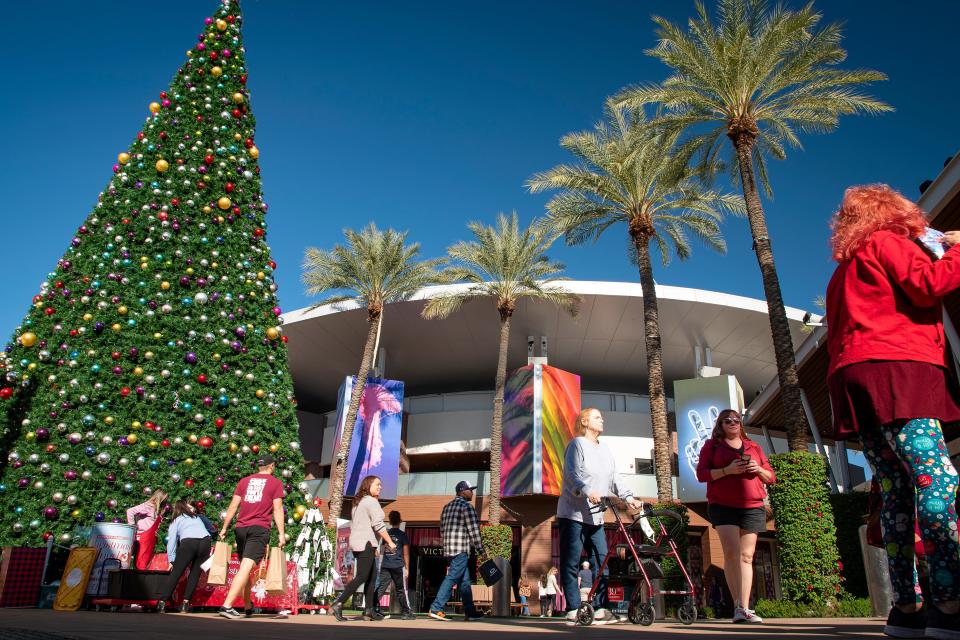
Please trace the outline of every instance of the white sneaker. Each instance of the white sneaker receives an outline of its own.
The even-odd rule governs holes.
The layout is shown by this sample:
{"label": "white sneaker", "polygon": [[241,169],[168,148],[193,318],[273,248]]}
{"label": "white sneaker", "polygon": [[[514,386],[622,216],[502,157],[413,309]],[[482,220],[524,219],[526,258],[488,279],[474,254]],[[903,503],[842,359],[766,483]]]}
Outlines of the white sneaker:
{"label": "white sneaker", "polygon": [[577,610],[571,610],[566,613],[564,617],[565,624],[569,626],[573,626],[577,625]]}
{"label": "white sneaker", "polygon": [[763,623],[763,619],[751,610],[741,607],[737,607],[734,612],[733,623],[738,624],[738,623],[759,624]]}
{"label": "white sneaker", "polygon": [[607,625],[620,623],[623,620],[609,610],[604,608],[599,608],[594,615],[594,624],[599,625]]}

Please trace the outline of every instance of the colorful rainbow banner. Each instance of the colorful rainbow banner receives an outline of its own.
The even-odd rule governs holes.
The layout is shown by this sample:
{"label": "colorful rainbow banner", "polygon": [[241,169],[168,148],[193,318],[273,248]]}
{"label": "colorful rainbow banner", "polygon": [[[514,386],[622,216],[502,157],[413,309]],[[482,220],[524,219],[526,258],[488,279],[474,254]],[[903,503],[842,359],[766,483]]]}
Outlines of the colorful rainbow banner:
{"label": "colorful rainbow banner", "polygon": [[502,465],[501,472],[501,496],[535,494],[559,495],[562,481],[563,454],[567,444],[575,435],[575,425],[580,409],[580,376],[547,365],[535,364],[520,368],[511,373],[506,383],[504,400]]}

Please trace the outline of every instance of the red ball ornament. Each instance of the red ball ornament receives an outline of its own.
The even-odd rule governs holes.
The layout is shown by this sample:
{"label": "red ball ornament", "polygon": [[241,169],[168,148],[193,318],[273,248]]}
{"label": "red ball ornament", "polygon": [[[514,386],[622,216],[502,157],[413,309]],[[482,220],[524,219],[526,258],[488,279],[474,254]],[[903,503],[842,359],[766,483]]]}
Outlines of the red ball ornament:
{"label": "red ball ornament", "polygon": [[144,424],[144,427],[149,430],[155,430],[156,428],[156,424],[150,421],[146,421]]}
{"label": "red ball ornament", "polygon": [[8,387],[3,387],[5,388],[0,389],[0,399],[9,399],[13,394],[13,389]]}
{"label": "red ball ornament", "polygon": [[207,378],[205,374],[199,374],[197,377],[197,382],[201,384],[206,384],[207,380]]}
{"label": "red ball ornament", "polygon": [[169,440],[165,439],[163,439],[160,444],[164,447],[166,448],[170,447],[171,444]]}
{"label": "red ball ornament", "polygon": [[168,218],[167,212],[162,211],[157,214],[157,219],[162,222],[162,221],[166,221]]}
{"label": "red ball ornament", "polygon": [[242,74],[239,79],[240,79],[241,83],[245,85],[247,82],[247,76],[246,74]]}
{"label": "red ball ornament", "polygon": [[51,307],[47,307],[44,311],[44,312],[47,316],[51,316],[52,315],[56,312],[55,309]]}
{"label": "red ball ornament", "polygon": [[254,144],[254,142],[253,138],[252,138],[247,137],[244,143],[246,148],[252,148]]}
{"label": "red ball ornament", "polygon": [[225,422],[226,421],[222,418],[219,417],[215,419],[215,426],[219,429],[223,428]]}
{"label": "red ball ornament", "polygon": [[167,97],[167,92],[164,90],[160,92],[159,96],[162,100],[163,99]]}
{"label": "red ball ornament", "polygon": [[45,543],[46,542],[53,536],[53,533],[49,531],[45,531],[42,537]]}
{"label": "red ball ornament", "polygon": [[225,186],[225,188],[228,193],[232,193],[235,189],[235,185],[231,182],[227,182]]}
{"label": "red ball ornament", "polygon": [[188,488],[190,488],[194,487],[195,481],[189,478],[184,481],[184,485]]}
{"label": "red ball ornament", "polygon": [[260,449],[259,445],[254,444],[254,445],[251,446],[251,451],[256,454],[259,453]]}
{"label": "red ball ornament", "polygon": [[64,288],[64,283],[61,281],[56,281],[55,286],[57,289],[61,289]]}
{"label": "red ball ornament", "polygon": [[214,443],[213,439],[208,436],[203,436],[199,441],[200,446],[204,448],[208,448],[212,447]]}
{"label": "red ball ornament", "polygon": [[131,389],[128,387],[122,387],[120,391],[121,396],[123,397],[127,397],[131,393]]}
{"label": "red ball ornament", "polygon": [[121,356],[120,352],[116,351],[115,351],[111,353],[111,358],[114,360],[119,360]]}
{"label": "red ball ornament", "polygon": [[179,205],[179,200],[176,198],[172,198],[171,201],[171,205],[175,207],[178,207]]}
{"label": "red ball ornament", "polygon": [[288,336],[284,335],[282,336],[281,337],[281,341],[286,344],[287,342],[288,344]]}
{"label": "red ball ornament", "polygon": [[211,154],[209,154],[205,156],[204,161],[207,165],[210,165],[214,163],[214,156]]}
{"label": "red ball ornament", "polygon": [[236,108],[232,110],[232,114],[235,118],[239,118],[242,116],[242,112],[240,108]]}
{"label": "red ball ornament", "polygon": [[52,453],[56,451],[57,447],[55,444],[48,444],[45,449],[46,453]]}
{"label": "red ball ornament", "polygon": [[254,235],[257,237],[262,237],[264,234],[264,230],[261,228],[256,228],[254,231]]}

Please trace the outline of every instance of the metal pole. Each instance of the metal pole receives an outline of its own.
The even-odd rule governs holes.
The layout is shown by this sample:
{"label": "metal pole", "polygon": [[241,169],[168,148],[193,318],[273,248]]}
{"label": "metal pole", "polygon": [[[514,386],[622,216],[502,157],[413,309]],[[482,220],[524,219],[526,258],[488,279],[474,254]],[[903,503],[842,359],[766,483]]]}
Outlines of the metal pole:
{"label": "metal pole", "polygon": [[761,429],[764,436],[768,445],[771,455],[776,454],[775,448],[771,437],[768,429],[766,425],[762,425]]}
{"label": "metal pole", "polygon": [[830,459],[824,447],[820,433],[815,421],[805,390],[801,388],[800,390],[802,405],[812,433],[819,454],[824,457],[827,462],[828,469],[828,481],[834,494],[838,492],[838,487]]}

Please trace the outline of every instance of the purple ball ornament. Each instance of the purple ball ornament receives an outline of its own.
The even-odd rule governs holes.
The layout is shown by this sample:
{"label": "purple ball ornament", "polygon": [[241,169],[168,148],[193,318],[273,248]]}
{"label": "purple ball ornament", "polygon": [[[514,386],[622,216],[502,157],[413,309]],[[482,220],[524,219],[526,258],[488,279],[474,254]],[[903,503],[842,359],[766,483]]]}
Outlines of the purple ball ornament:
{"label": "purple ball ornament", "polygon": [[28,488],[30,485],[30,479],[28,478],[20,478],[17,483],[18,488],[23,489]]}
{"label": "purple ball ornament", "polygon": [[59,509],[53,506],[48,506],[43,510],[44,517],[48,520],[56,520],[59,516]]}
{"label": "purple ball ornament", "polygon": [[186,363],[191,365],[197,363],[198,357],[196,353],[192,352],[188,352],[184,357]]}
{"label": "purple ball ornament", "polygon": [[63,474],[65,480],[70,481],[75,481],[78,477],[78,473],[74,470],[68,470]]}
{"label": "purple ball ornament", "polygon": [[40,442],[45,442],[49,440],[50,434],[49,430],[45,428],[38,428],[35,433],[36,435],[36,439]]}
{"label": "purple ball ornament", "polygon": [[105,514],[102,512],[96,512],[94,515],[94,520],[97,522],[103,522],[105,518]]}
{"label": "purple ball ornament", "polygon": [[246,335],[246,330],[244,327],[238,326],[235,330],[234,332],[237,337],[241,339],[245,337]]}
{"label": "purple ball ornament", "polygon": [[115,474],[111,472],[106,475],[106,481],[109,483],[114,483],[117,479]]}

